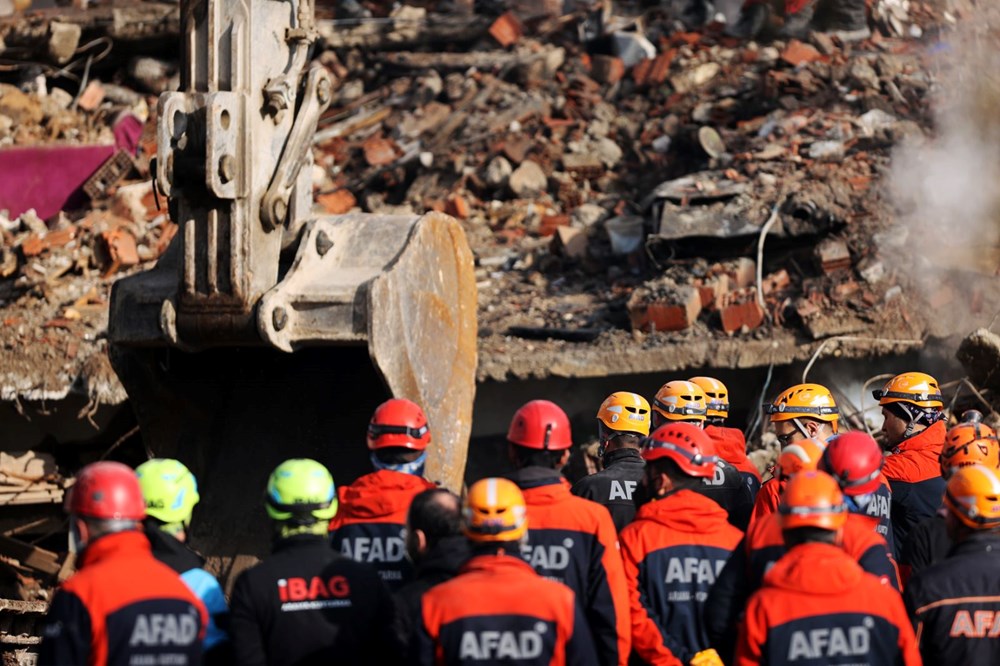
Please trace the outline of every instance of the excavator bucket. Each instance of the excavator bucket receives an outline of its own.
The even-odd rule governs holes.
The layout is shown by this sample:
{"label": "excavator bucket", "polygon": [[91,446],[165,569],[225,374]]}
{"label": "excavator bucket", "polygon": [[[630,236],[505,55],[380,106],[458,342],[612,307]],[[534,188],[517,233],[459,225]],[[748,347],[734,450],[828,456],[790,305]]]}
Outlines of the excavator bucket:
{"label": "excavator bucket", "polygon": [[261,498],[268,472],[287,457],[309,456],[328,465],[340,485],[371,469],[363,439],[366,423],[376,405],[390,395],[409,398],[424,407],[433,433],[427,476],[452,489],[460,489],[470,431],[476,360],[476,291],[471,253],[459,223],[445,215],[391,216],[360,214],[311,217],[311,140],[318,118],[330,100],[331,82],[325,70],[307,63],[314,32],[312,2],[185,0],[180,4],[184,37],[181,90],[160,97],[156,183],[168,198],[171,218],[180,230],[155,269],[119,281],[113,290],[109,329],[112,362],[131,398],[147,448],[154,455],[179,457],[190,465],[202,484],[192,541],[207,554],[226,558],[262,554],[269,545]]}

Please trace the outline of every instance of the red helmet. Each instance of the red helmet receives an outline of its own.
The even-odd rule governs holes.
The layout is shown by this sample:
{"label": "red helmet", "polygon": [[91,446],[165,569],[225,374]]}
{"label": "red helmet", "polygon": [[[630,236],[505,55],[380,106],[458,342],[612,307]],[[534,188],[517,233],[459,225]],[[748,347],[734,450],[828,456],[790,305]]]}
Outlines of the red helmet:
{"label": "red helmet", "polygon": [[84,517],[105,520],[142,520],[146,515],[146,505],[137,476],[131,468],[118,462],[103,461],[88,465],[80,471],[68,497],[67,508],[70,513]]}
{"label": "red helmet", "polygon": [[715,448],[709,436],[698,426],[685,422],[670,422],[660,427],[643,441],[641,453],[644,460],[651,461],[663,458],[669,458],[686,474],[693,477],[709,478],[713,477],[718,459],[715,455]]}
{"label": "red helmet", "polygon": [[564,450],[573,446],[569,419],[563,410],[553,402],[546,400],[533,400],[520,407],[512,418],[506,439],[513,444],[533,449],[552,450]]}
{"label": "red helmet", "polygon": [[431,440],[426,415],[418,405],[408,399],[394,398],[386,401],[376,408],[367,430],[367,447],[372,450],[387,448],[406,448],[421,451],[426,449]]}
{"label": "red helmet", "polygon": [[817,468],[827,473],[835,478],[846,495],[853,496],[873,493],[880,485],[880,474],[884,461],[882,450],[872,437],[863,432],[852,431],[831,438]]}

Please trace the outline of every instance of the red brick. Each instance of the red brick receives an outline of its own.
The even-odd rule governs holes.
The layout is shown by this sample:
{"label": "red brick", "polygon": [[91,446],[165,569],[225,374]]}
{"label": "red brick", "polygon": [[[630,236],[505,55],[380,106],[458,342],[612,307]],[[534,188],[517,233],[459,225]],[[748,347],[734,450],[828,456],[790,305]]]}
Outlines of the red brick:
{"label": "red brick", "polygon": [[603,55],[594,55],[592,58],[592,64],[591,77],[596,81],[600,83],[612,84],[620,80],[625,75],[625,67],[623,61],[619,58],[613,56]]}
{"label": "red brick", "polygon": [[816,248],[815,253],[820,266],[824,273],[830,274],[840,270],[849,269],[852,264],[849,250],[845,242],[839,239],[824,239]]}
{"label": "red brick", "polygon": [[119,227],[102,233],[101,238],[105,246],[106,251],[111,263],[107,270],[108,274],[113,273],[120,268],[137,265],[140,261],[137,250],[136,238],[124,229]]}
{"label": "red brick", "polygon": [[459,219],[466,219],[469,215],[469,205],[465,198],[456,193],[449,196],[446,202],[445,212],[450,215]]}
{"label": "red brick", "polygon": [[545,237],[551,236],[556,233],[557,229],[570,224],[570,215],[547,215],[542,217],[539,231],[539,235]]}
{"label": "red brick", "polygon": [[666,301],[658,301],[650,302],[638,293],[634,293],[628,303],[628,310],[633,330],[648,331],[674,331],[685,330],[694,324],[701,309],[699,290],[690,286],[684,286],[677,289],[672,300],[680,304],[676,304]]}
{"label": "red brick", "polygon": [[348,212],[358,204],[355,197],[348,189],[340,189],[333,192],[318,195],[316,198],[317,203],[322,207],[325,213],[335,215],[343,214]]}
{"label": "red brick", "polygon": [[671,65],[677,53],[677,49],[671,49],[654,57],[651,70],[647,78],[647,83],[654,85],[662,84],[666,79],[669,73]]}
{"label": "red brick", "polygon": [[489,33],[502,47],[508,47],[518,42],[523,34],[523,27],[517,17],[511,12],[507,12],[496,19],[489,29]]}
{"label": "red brick", "polygon": [[[831,298],[837,301],[843,301],[860,290],[860,286],[854,279],[849,279],[835,285],[831,290]],[[932,302],[932,307],[938,307],[933,304]]]}
{"label": "red brick", "polygon": [[395,161],[401,152],[395,142],[391,140],[376,136],[372,136],[365,141],[362,146],[367,163],[371,166],[382,166],[387,165]]}
{"label": "red brick", "polygon": [[101,103],[105,96],[105,90],[97,80],[91,80],[80,96],[77,101],[78,106],[87,111],[94,111]]}
{"label": "red brick", "polygon": [[792,39],[781,54],[781,59],[794,67],[796,67],[802,64],[816,61],[824,59],[822,54],[815,48],[798,40]]}
{"label": "red brick", "polygon": [[729,290],[729,275],[722,274],[711,278],[707,278],[704,284],[699,287],[702,309],[714,310],[722,307],[725,298]]}
{"label": "red brick", "polygon": [[723,331],[733,333],[740,331],[745,327],[749,330],[757,329],[764,320],[765,313],[755,299],[747,302],[725,306],[720,312]]}

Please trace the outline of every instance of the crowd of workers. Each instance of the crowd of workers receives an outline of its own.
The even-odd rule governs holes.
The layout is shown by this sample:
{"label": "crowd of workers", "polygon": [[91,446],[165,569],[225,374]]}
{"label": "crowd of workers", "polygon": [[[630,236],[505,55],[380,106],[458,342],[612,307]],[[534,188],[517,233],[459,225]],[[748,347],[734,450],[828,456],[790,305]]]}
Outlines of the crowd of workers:
{"label": "crowd of workers", "polygon": [[222,589],[185,542],[198,491],[192,472],[177,460],[153,459],[133,470],[117,462],[98,462],[82,469],[68,499],[71,548],[78,553],[79,571],[55,593],[44,628],[39,664],[618,664],[710,665],[721,664],[1000,664],[1000,442],[978,413],[969,412],[949,430],[939,385],[930,375],[912,372],[897,376],[874,394],[883,409],[885,450],[866,432],[839,432],[840,414],[831,391],[818,384],[794,385],[765,406],[782,451],[765,481],[747,458],[743,433],[727,426],[729,396],[725,385],[709,376],[665,383],[651,403],[635,393],[617,392],[605,399],[596,416],[604,469],[571,485],[561,474],[573,445],[568,416],[552,401],[532,400],[515,412],[506,437],[513,475],[476,481],[461,498],[423,478],[432,435],[420,406],[394,398],[377,408],[366,433],[374,471],[336,492],[330,471],[312,459],[290,459],[273,470],[266,487],[266,508],[275,536],[272,554],[238,576],[227,605]]}

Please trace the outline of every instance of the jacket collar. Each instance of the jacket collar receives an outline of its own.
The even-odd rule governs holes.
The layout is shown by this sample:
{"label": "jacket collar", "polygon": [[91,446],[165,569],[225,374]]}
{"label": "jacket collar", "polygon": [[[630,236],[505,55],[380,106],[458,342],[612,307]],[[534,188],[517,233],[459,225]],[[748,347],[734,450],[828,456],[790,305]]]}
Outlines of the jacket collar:
{"label": "jacket collar", "polygon": [[564,483],[564,479],[559,472],[553,469],[539,466],[529,466],[516,471],[508,476],[513,481],[523,490],[544,486],[560,484]]}
{"label": "jacket collar", "polygon": [[632,448],[621,448],[606,453],[603,458],[603,464],[606,469],[616,464],[637,464],[644,467],[645,462],[642,458],[639,450]]}
{"label": "jacket collar", "polygon": [[[310,548],[320,547],[329,548],[329,537],[325,535],[303,533],[281,538],[277,538],[274,542],[272,553],[293,549]],[[334,549],[330,548],[331,552],[336,552]]]}
{"label": "jacket collar", "polygon": [[955,544],[951,548],[948,556],[980,553],[989,552],[1000,554],[1000,532],[992,531],[991,532],[975,533],[963,541]]}
{"label": "jacket collar", "polygon": [[173,536],[164,532],[154,524],[144,523],[144,532],[151,545],[153,556],[179,573],[183,573],[192,569],[204,567],[204,559],[184,543]]}
{"label": "jacket collar", "polygon": [[431,573],[438,572],[454,574],[461,569],[462,565],[470,559],[471,549],[467,538],[461,535],[456,535],[442,539],[416,563],[417,578]]}
{"label": "jacket collar", "polygon": [[506,554],[485,554],[473,556],[461,569],[459,573],[482,572],[511,573],[517,572],[524,573],[535,573],[534,569],[522,558]]}
{"label": "jacket collar", "polygon": [[939,452],[944,442],[947,430],[944,420],[935,423],[923,430],[902,441],[893,449],[893,453],[899,453],[907,451],[921,451],[926,450]]}
{"label": "jacket collar", "polygon": [[93,565],[108,559],[140,555],[151,555],[151,546],[145,535],[140,530],[131,530],[104,535],[89,543],[82,554],[80,568]]}

